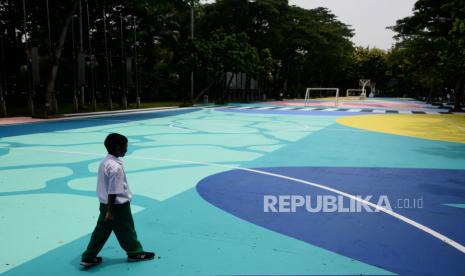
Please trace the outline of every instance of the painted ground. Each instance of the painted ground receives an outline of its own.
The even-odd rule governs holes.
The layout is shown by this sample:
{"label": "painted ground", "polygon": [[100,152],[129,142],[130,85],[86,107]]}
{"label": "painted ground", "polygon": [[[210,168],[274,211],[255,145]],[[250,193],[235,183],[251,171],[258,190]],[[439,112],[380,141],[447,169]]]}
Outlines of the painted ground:
{"label": "painted ground", "polygon": [[[298,101],[274,102],[100,116],[0,126],[0,274],[5,275],[81,275],[85,273],[139,275],[464,275],[465,264],[465,114],[453,114],[413,100],[378,99],[378,103],[361,101],[351,106],[329,109],[332,101],[314,102],[313,109],[303,109]],[[101,252],[104,262],[100,266],[84,271],[79,267],[80,255],[86,246],[98,216],[98,202],[95,195],[96,174],[99,161],[106,154],[102,141],[110,132],[119,132],[129,137],[129,151],[124,160],[130,186],[134,195],[132,206],[138,236],[146,249],[156,251],[160,258],[149,262],[127,264],[125,254],[113,235]],[[264,208],[265,198],[287,197],[310,200],[294,210],[284,203],[279,213]],[[342,211],[319,210],[319,198],[338,198]],[[359,209],[343,210],[358,205]]]}

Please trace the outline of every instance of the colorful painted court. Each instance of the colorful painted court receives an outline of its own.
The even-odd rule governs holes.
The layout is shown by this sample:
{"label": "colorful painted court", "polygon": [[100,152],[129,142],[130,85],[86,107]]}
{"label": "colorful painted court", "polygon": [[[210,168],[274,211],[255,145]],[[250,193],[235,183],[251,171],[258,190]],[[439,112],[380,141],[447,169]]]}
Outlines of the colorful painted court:
{"label": "colorful painted court", "polygon": [[[452,114],[443,109],[412,100],[379,99],[340,101],[336,107],[332,99],[311,102],[307,107],[300,101],[280,101],[177,109],[108,115],[74,117],[44,122],[17,123],[0,126],[0,272],[4,276],[22,275],[423,275],[463,275],[465,271],[465,114]],[[103,264],[88,270],[81,270],[79,262],[97,218],[98,204],[95,194],[97,165],[106,152],[102,141],[110,132],[119,132],[129,137],[129,152],[124,160],[130,186],[134,194],[132,209],[139,238],[147,250],[155,250],[160,257],[152,262],[127,263],[125,254],[113,235],[102,251]],[[318,209],[318,198],[337,198],[337,211]],[[270,199],[277,199],[276,210],[265,208]],[[361,205],[361,210],[351,209],[352,205]],[[304,197],[307,205],[299,204]]]}

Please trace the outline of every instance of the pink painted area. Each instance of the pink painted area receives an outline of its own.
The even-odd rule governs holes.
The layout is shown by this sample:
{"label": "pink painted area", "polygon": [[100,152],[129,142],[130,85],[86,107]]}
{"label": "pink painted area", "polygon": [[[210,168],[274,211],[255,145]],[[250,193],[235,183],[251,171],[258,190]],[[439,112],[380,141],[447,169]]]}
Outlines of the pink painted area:
{"label": "pink painted area", "polygon": [[10,118],[0,118],[0,125],[6,125],[23,123],[27,123],[36,122],[45,121],[45,119],[40,119],[28,117],[12,117]]}
{"label": "pink painted area", "polygon": [[[407,109],[422,109],[427,107],[425,105],[409,102],[404,103],[402,102],[363,102],[365,103],[359,102],[346,102],[340,101],[338,107],[353,108],[378,108]],[[271,102],[267,102],[263,104],[291,106],[303,106],[306,104],[302,101],[293,101],[289,102],[285,101],[273,101]],[[330,107],[334,107],[334,101],[311,101],[307,103],[307,106],[317,106]]]}

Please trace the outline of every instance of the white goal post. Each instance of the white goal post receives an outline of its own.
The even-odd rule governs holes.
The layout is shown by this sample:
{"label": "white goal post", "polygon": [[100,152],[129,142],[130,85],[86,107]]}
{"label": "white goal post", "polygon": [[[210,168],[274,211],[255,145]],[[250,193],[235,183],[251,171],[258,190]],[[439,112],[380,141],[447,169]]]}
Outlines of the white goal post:
{"label": "white goal post", "polygon": [[363,90],[365,89],[347,89],[346,92],[346,97],[349,97],[349,93],[352,92],[363,92],[359,94],[356,96],[360,96],[360,94],[365,93],[367,92]]}
{"label": "white goal post", "polygon": [[305,95],[304,104],[305,107],[309,106],[310,96],[310,92],[313,91],[335,91],[335,107],[339,106],[338,105],[339,97],[339,88],[307,88],[306,91]]}

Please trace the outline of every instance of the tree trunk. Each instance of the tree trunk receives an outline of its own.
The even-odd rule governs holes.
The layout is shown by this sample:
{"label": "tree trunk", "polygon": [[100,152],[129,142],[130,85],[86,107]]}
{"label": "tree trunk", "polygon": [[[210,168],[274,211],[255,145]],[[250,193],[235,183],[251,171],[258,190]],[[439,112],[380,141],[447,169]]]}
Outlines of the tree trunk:
{"label": "tree trunk", "polygon": [[461,105],[461,101],[464,91],[464,85],[465,77],[460,77],[457,81],[455,86],[454,97],[454,106],[453,111],[457,112],[461,112],[462,110]]}
{"label": "tree trunk", "polygon": [[197,96],[194,100],[193,103],[195,104],[201,97],[206,92],[216,83],[214,82],[212,82],[206,86]]}
{"label": "tree trunk", "polygon": [[55,96],[55,88],[56,80],[61,58],[65,40],[67,32],[73,16],[78,6],[80,0],[75,0],[74,4],[63,25],[53,56],[51,62],[51,67],[47,85],[46,94],[45,106],[47,114],[54,114],[57,112],[56,107],[53,103]]}
{"label": "tree trunk", "polygon": [[232,83],[233,77],[234,79],[235,74],[231,72],[231,75],[227,83],[226,92],[226,94],[223,91],[222,96],[222,100],[224,103],[225,99],[225,95],[228,95],[229,95],[230,91],[230,87]]}
{"label": "tree trunk", "polygon": [[433,97],[433,86],[430,86],[428,92],[427,96],[428,100],[429,103],[433,103],[434,102]]}

